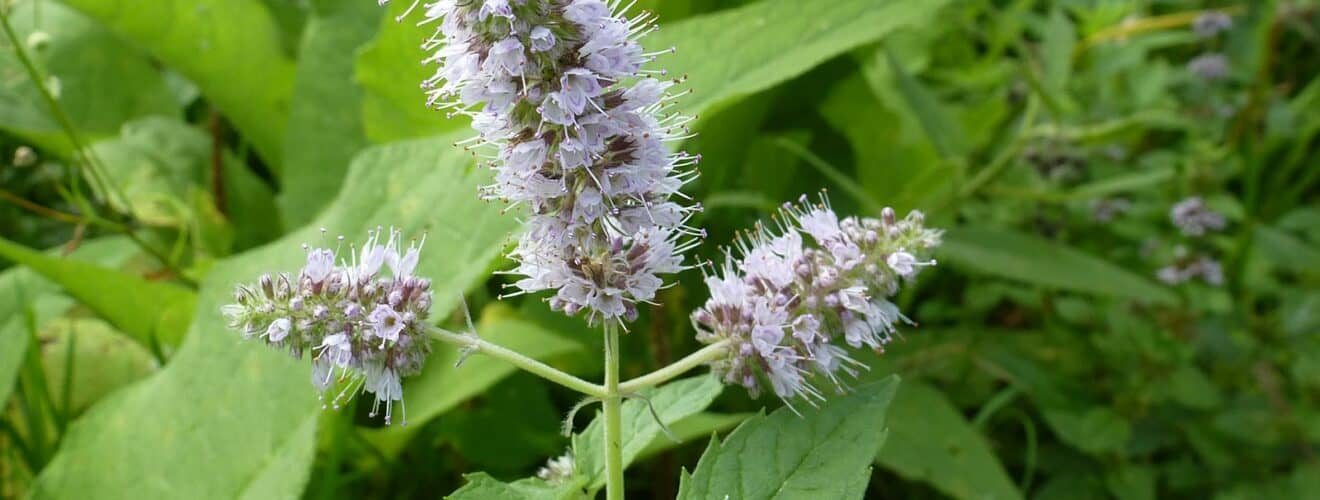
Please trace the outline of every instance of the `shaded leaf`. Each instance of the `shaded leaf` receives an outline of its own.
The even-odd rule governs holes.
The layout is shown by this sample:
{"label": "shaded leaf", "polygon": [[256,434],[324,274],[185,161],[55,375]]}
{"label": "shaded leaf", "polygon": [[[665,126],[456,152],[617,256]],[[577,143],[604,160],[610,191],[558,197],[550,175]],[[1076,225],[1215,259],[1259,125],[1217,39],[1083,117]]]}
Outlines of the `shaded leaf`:
{"label": "shaded leaf", "polygon": [[939,391],[919,381],[908,381],[902,385],[890,406],[888,416],[889,430],[888,441],[877,457],[877,463],[909,479],[924,481],[951,497],[961,499],[1018,499],[1022,497],[983,437]]}
{"label": "shaded leaf", "polygon": [[[24,48],[47,79],[46,85],[55,91],[57,101],[86,141],[116,134],[122,124],[136,118],[153,114],[177,116],[180,111],[170,96],[160,72],[153,67],[150,60],[83,15],[57,2],[43,2],[38,9],[36,0],[20,1],[6,14],[18,37],[29,45]],[[0,43],[0,128],[34,143],[66,155],[72,154],[72,146],[7,41]],[[31,44],[43,36],[47,39],[44,43]]]}
{"label": "shaded leaf", "polygon": [[1177,297],[1169,290],[1113,264],[1069,247],[1040,237],[985,227],[971,228],[963,227],[948,231],[937,254],[960,268],[1051,288],[1138,300],[1162,304],[1177,303]]}
{"label": "shaded leaf", "polygon": [[722,441],[714,438],[691,475],[685,471],[681,477],[679,499],[712,498],[760,499],[765,498],[861,498],[866,483],[858,480],[859,474],[867,470],[885,440],[886,411],[900,382],[896,375],[858,387],[853,393],[826,401],[818,408],[806,408],[800,416],[788,408],[782,408],[769,415],[747,420]]}

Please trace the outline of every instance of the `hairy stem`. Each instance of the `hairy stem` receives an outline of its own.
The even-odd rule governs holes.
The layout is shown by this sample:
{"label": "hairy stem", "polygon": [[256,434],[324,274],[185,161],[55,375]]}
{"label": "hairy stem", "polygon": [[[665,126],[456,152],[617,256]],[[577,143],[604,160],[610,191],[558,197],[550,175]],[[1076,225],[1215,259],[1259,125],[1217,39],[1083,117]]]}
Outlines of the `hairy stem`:
{"label": "hairy stem", "polygon": [[708,362],[726,355],[729,342],[728,340],[722,340],[693,353],[678,361],[648,374],[635,378],[619,384],[619,390],[621,394],[631,394],[643,389],[660,385]]}
{"label": "hairy stem", "polygon": [[519,353],[482,339],[473,334],[463,334],[451,332],[437,327],[431,327],[429,331],[431,337],[440,341],[502,360],[537,376],[583,394],[604,399],[607,395],[606,389],[600,385],[591,383]]}
{"label": "hairy stem", "polygon": [[622,500],[624,496],[624,487],[622,453],[621,418],[621,397],[619,382],[619,342],[618,327],[612,323],[607,322],[604,329],[605,387],[606,394],[603,399],[604,437],[606,473],[606,500]]}

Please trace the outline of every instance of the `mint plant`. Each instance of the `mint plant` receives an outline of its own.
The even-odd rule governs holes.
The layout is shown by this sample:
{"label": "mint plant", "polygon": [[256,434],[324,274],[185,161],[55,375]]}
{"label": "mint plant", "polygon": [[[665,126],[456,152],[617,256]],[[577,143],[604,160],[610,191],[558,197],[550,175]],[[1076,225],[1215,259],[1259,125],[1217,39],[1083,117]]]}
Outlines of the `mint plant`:
{"label": "mint plant", "polygon": [[[916,211],[901,220],[887,207],[878,219],[837,216],[825,198],[784,205],[772,228],[761,223],[747,233],[721,266],[704,266],[711,299],[692,315],[699,341],[709,346],[678,362],[629,381],[620,381],[620,336],[638,315],[638,303],[650,303],[665,284],[660,276],[684,271],[683,253],[698,244],[703,232],[687,224],[700,205],[684,206],[672,201],[694,175],[698,157],[666,149],[666,143],[688,138],[687,118],[663,111],[671,83],[658,80],[644,66],[663,52],[644,53],[637,39],[655,29],[646,14],[628,19],[618,3],[595,0],[485,0],[426,4],[424,23],[440,23],[435,35],[423,45],[435,53],[424,62],[438,65],[435,76],[423,82],[431,108],[469,116],[479,135],[464,146],[488,157],[497,181],[480,195],[529,208],[528,226],[509,255],[517,264],[513,295],[548,292],[550,309],[583,316],[604,331],[604,382],[596,385],[480,338],[479,331],[451,332],[429,325],[430,281],[413,275],[421,242],[405,246],[399,231],[378,229],[344,261],[330,248],[308,248],[306,265],[296,274],[261,275],[256,285],[238,287],[235,303],[223,308],[232,328],[299,357],[308,352],[313,359],[312,382],[337,409],[358,391],[374,395],[372,415],[383,413],[386,426],[393,422],[394,404],[402,401],[402,378],[420,372],[433,339],[506,361],[603,404],[603,447],[573,452],[603,456],[606,497],[620,500],[624,494],[622,401],[707,363],[725,383],[743,386],[755,397],[766,384],[788,404],[820,405],[831,391],[845,392],[847,379],[868,367],[850,356],[844,346],[883,351],[903,323],[913,323],[887,298],[934,260],[923,260],[939,242],[940,231],[924,228],[924,216]],[[562,481],[569,458],[552,459],[539,476],[550,483]],[[827,380],[831,388],[818,388],[816,380]]]}

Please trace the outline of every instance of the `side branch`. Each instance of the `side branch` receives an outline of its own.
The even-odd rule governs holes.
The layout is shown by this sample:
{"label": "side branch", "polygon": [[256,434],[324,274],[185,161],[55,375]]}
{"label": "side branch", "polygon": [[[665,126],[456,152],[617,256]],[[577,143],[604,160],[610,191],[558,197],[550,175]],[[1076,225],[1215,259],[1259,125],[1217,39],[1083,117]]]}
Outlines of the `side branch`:
{"label": "side branch", "polygon": [[679,376],[701,365],[726,355],[729,342],[728,340],[722,340],[693,353],[677,362],[645,375],[624,382],[619,385],[619,389],[622,394],[631,394],[643,389],[656,386]]}
{"label": "side branch", "polygon": [[482,339],[476,335],[455,333],[436,327],[431,327],[428,332],[432,338],[465,349],[482,353],[509,363],[521,369],[555,383],[583,394],[603,399],[607,395],[603,386],[591,383],[541,362],[506,348]]}

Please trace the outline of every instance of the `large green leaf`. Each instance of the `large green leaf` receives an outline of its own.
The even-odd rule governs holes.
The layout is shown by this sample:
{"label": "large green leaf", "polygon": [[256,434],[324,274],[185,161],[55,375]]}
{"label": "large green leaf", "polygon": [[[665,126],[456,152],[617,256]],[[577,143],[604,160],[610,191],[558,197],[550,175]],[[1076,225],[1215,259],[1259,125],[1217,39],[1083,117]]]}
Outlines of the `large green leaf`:
{"label": "large green leaf", "polygon": [[861,45],[876,41],[902,27],[927,23],[948,0],[841,0],[830,2],[828,8],[799,0],[764,0],[755,3],[666,25],[642,42],[653,49],[677,47],[677,54],[662,57],[652,66],[668,70],[669,74],[686,76],[693,93],[679,100],[679,107],[685,114],[694,115],[712,112],[748,95],[761,91],[804,73],[822,62]]}
{"label": "large green leaf", "polygon": [[[126,2],[119,0],[63,0],[103,24],[122,37],[145,49],[152,55],[192,81],[212,103],[228,117],[269,164],[277,168],[280,164],[280,143],[287,117],[289,101],[293,86],[294,65],[281,46],[279,29],[264,5],[259,0],[155,0],[148,2]],[[145,95],[141,88],[135,95]]]}
{"label": "large green leaf", "polygon": [[983,437],[965,419],[943,394],[926,384],[910,380],[900,388],[889,409],[890,432],[887,444],[877,456],[877,463],[909,479],[924,481],[949,496],[960,499],[1018,499],[1022,497]]}
{"label": "large green leaf", "polygon": [[310,221],[338,192],[353,155],[366,145],[361,116],[362,91],[353,79],[354,58],[349,57],[375,33],[382,9],[375,3],[357,0],[330,0],[317,2],[315,11],[304,29],[291,110],[284,138],[284,165],[281,178],[283,182],[280,204],[287,223],[296,227]]}
{"label": "large green leaf", "polygon": [[867,481],[861,480],[885,440],[886,411],[900,382],[896,375],[883,380],[857,387],[853,393],[823,402],[821,406],[804,408],[801,415],[788,408],[782,408],[769,415],[747,420],[722,441],[713,438],[692,474],[684,472],[681,478],[679,499],[730,498],[747,499],[780,498],[861,498]]}
{"label": "large green leaf", "polygon": [[[53,319],[62,314],[75,303],[58,292],[60,286],[41,277],[29,269],[19,266],[0,273],[0,407],[5,405],[20,368],[30,337],[26,314],[31,311],[37,329],[42,329]],[[71,254],[69,258],[89,261],[112,267],[118,266],[136,250],[131,243],[121,237],[88,241]],[[55,254],[63,250],[58,248],[48,253]]]}
{"label": "large green leaf", "polygon": [[163,313],[172,307],[193,301],[195,297],[191,291],[172,284],[148,281],[138,276],[83,261],[53,257],[0,238],[0,257],[24,265],[61,286],[71,296],[83,303],[124,333],[146,346],[177,346],[182,331],[163,331],[158,328]]}
{"label": "large green leaf", "polygon": [[[623,463],[626,467],[663,432],[662,425],[667,426],[704,410],[723,389],[722,383],[713,376],[706,375],[672,382],[659,388],[641,391],[640,397],[626,401],[621,410],[621,427]],[[604,444],[603,431],[603,419],[598,416],[585,430],[574,436],[573,445],[576,472],[588,479],[587,486],[589,491],[594,491],[603,486],[605,481],[603,455]]]}
{"label": "large green leaf", "polygon": [[[166,88],[160,72],[152,66],[150,60],[83,15],[59,3],[45,2],[38,8],[34,0],[25,0],[17,3],[8,15],[18,37],[27,45],[25,49],[45,76],[47,86],[57,91],[57,101],[86,140],[114,135],[122,124],[134,118],[155,114],[175,116],[180,113]],[[70,154],[73,148],[7,41],[0,44],[0,129],[63,154]]]}
{"label": "large green leaf", "polygon": [[1035,236],[986,227],[970,228],[964,227],[948,231],[937,255],[966,270],[1025,282],[1045,287],[1100,295],[1133,299],[1162,304],[1177,303],[1177,297],[1169,290],[1123,268],[1064,245]]}
{"label": "large green leaf", "polygon": [[379,225],[394,225],[411,236],[430,231],[417,273],[432,278],[437,315],[453,306],[462,290],[485,275],[486,265],[502,248],[506,235],[516,226],[512,218],[502,216],[499,208],[480,201],[474,191],[490,180],[485,171],[468,171],[469,157],[450,147],[453,136],[396,144],[367,150],[354,161],[343,193],[315,223],[271,245],[218,263],[202,283],[195,319],[182,347],[162,371],[94,407],[70,428],[59,453],[37,479],[34,498],[83,498],[89,490],[104,498],[234,498],[246,495],[255,498],[297,496],[305,483],[314,443],[313,432],[321,407],[310,384],[308,365],[256,343],[240,342],[236,333],[228,330],[218,308],[231,300],[234,284],[252,280],[262,272],[296,269],[305,259],[300,243],[321,241],[320,226],[357,240]]}

